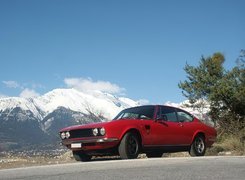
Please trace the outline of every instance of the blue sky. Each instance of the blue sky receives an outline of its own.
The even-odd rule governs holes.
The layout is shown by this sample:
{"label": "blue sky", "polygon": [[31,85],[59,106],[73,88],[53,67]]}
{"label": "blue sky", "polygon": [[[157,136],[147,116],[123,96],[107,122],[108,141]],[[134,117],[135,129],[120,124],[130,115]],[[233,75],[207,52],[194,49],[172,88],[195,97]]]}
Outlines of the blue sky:
{"label": "blue sky", "polygon": [[126,96],[135,100],[146,99],[151,103],[163,103],[167,101],[180,102],[184,100],[178,85],[180,81],[185,79],[186,74],[183,69],[187,61],[190,65],[197,65],[202,55],[209,56],[218,51],[224,53],[226,58],[225,67],[228,69],[235,66],[235,61],[239,54],[240,50],[245,48],[245,0],[208,0],[204,1],[190,0],[183,1],[169,0],[162,1],[128,0],[121,1],[117,0],[75,0],[71,1],[57,0],[0,0],[0,61],[1,65],[0,76],[0,96],[20,96],[31,94],[41,95],[53,89],[58,88],[76,87],[85,85],[81,88],[101,88],[105,91]]}

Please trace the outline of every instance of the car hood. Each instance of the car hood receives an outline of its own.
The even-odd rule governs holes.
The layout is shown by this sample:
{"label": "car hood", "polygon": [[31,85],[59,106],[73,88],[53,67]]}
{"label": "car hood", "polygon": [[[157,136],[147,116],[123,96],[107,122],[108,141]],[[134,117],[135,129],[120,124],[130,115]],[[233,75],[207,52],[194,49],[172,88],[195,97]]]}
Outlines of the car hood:
{"label": "car hood", "polygon": [[69,131],[79,129],[85,129],[98,128],[103,127],[112,122],[101,122],[99,123],[93,123],[81,125],[77,125],[64,128],[60,130],[60,132],[67,131]]}

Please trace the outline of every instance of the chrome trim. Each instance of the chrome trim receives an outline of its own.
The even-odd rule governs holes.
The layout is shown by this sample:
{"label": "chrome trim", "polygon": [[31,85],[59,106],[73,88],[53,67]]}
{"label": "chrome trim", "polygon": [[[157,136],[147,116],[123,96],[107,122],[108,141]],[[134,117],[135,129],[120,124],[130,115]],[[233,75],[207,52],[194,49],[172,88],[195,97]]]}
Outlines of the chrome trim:
{"label": "chrome trim", "polygon": [[97,139],[96,137],[96,139],[80,140],[74,141],[66,139],[67,140],[62,141],[63,146],[64,145],[68,145],[74,143],[99,143],[112,142],[119,141],[119,139],[115,138],[101,138]]}
{"label": "chrome trim", "polygon": [[183,146],[190,146],[190,144],[177,144],[175,145],[144,145],[144,147],[170,147]]}

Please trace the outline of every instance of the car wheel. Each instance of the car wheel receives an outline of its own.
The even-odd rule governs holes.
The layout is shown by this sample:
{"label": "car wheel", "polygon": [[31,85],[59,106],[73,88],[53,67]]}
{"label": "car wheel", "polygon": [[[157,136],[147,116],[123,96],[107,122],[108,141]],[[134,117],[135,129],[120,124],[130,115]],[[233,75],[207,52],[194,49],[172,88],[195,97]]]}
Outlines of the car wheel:
{"label": "car wheel", "polygon": [[118,149],[120,157],[123,159],[133,159],[138,157],[140,147],[139,142],[139,140],[136,134],[131,132],[127,132],[122,139]]}
{"label": "car wheel", "polygon": [[73,157],[74,157],[76,161],[85,161],[83,162],[90,161],[92,157],[93,156],[90,156],[82,152],[78,151],[73,151]]}
{"label": "car wheel", "polygon": [[148,158],[155,158],[162,157],[163,153],[163,152],[154,151],[152,152],[147,152],[146,155]]}
{"label": "car wheel", "polygon": [[206,146],[205,141],[203,136],[199,136],[195,137],[195,138],[190,148],[189,153],[192,156],[204,156],[206,150]]}

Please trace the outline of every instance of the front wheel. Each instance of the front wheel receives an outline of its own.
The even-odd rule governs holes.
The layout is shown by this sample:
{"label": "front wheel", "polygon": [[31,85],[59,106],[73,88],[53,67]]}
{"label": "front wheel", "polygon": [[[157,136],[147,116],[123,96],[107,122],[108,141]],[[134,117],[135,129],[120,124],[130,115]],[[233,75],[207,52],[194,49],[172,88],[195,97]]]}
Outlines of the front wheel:
{"label": "front wheel", "polygon": [[82,161],[86,162],[91,160],[92,156],[90,156],[82,152],[78,151],[73,151],[73,156],[76,161]]}
{"label": "front wheel", "polygon": [[138,157],[139,153],[140,146],[139,141],[139,140],[136,134],[132,132],[127,132],[122,139],[118,149],[120,157],[123,159],[134,159]]}
{"label": "front wheel", "polygon": [[195,138],[190,148],[189,153],[192,156],[204,156],[206,150],[206,146],[205,141],[203,136],[199,136],[195,137]]}

